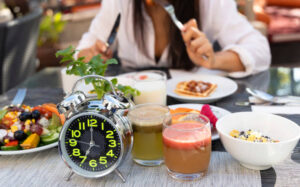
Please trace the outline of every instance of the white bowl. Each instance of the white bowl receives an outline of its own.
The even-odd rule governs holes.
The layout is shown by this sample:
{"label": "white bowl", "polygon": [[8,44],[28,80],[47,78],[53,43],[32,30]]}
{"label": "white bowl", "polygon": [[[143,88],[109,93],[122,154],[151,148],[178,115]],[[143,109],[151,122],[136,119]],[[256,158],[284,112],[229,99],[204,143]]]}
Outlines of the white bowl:
{"label": "white bowl", "polygon": [[[276,115],[250,112],[243,112],[237,113],[230,114],[218,120],[216,127],[222,142],[227,152],[229,152],[234,158],[240,162],[240,164],[250,169],[261,170],[267,169],[287,158],[298,143],[300,136],[300,127],[295,123],[285,118]],[[276,143],[265,143],[251,142],[231,137],[229,134],[234,129],[241,131],[252,130],[261,132],[264,135],[271,137],[273,139],[281,141]]]}
{"label": "white bowl", "polygon": [[61,70],[61,74],[62,86],[65,93],[71,93],[73,85],[74,85],[76,81],[80,79],[80,76],[70,75],[69,76],[66,72],[67,68],[66,67]]}

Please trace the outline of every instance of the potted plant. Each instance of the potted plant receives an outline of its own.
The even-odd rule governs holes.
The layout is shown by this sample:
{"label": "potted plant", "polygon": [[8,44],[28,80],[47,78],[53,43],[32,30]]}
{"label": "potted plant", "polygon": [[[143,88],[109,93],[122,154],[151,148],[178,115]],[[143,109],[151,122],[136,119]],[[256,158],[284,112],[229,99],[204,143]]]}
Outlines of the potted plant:
{"label": "potted plant", "polygon": [[38,48],[37,55],[40,61],[40,65],[39,69],[50,66],[57,66],[58,63],[59,65],[59,59],[55,58],[55,53],[60,49],[58,43],[59,37],[60,35],[63,31],[66,23],[62,18],[62,13],[58,12],[54,14],[52,10],[47,10],[43,18],[42,19],[40,26],[40,31],[37,46],[38,44]]}

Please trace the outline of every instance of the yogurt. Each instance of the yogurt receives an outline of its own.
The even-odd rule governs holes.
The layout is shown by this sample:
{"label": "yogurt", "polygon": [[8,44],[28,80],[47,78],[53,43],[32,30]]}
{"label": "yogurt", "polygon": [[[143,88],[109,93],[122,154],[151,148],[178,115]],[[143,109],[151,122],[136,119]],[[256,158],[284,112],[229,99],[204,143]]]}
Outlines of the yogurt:
{"label": "yogurt", "polygon": [[140,95],[139,96],[135,96],[134,99],[135,104],[140,104],[151,103],[155,104],[166,105],[166,100],[167,96],[166,89],[166,76],[164,72],[158,71],[143,71],[145,72],[138,73],[134,78],[136,82],[135,83],[135,88],[140,91]]}

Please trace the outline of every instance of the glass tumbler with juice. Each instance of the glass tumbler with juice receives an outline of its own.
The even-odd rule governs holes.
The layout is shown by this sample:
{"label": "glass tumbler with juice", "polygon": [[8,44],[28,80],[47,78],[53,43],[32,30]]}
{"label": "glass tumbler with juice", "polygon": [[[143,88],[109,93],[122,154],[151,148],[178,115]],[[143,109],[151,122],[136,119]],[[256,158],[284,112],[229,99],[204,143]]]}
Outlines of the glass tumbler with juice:
{"label": "glass tumbler with juice", "polygon": [[199,114],[185,113],[179,113],[166,118],[164,122],[163,137],[163,144],[164,158],[168,173],[172,177],[176,179],[183,180],[194,180],[204,176],[208,168],[210,160],[211,150],[211,129],[208,117]]}
{"label": "glass tumbler with juice", "polygon": [[134,140],[133,146],[132,153],[133,160],[137,163],[141,165],[148,166],[154,166],[159,165],[163,163],[163,156],[162,133],[162,124],[165,117],[169,114],[169,108],[161,105],[153,104],[141,104],[143,105],[138,105],[129,110],[128,116],[131,122],[133,128]]}

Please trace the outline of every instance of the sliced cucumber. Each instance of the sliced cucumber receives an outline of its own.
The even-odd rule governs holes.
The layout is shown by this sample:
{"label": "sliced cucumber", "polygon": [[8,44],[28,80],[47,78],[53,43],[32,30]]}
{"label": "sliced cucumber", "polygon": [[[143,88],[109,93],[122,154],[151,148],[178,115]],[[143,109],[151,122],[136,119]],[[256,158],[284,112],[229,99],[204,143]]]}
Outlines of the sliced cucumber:
{"label": "sliced cucumber", "polygon": [[50,144],[58,141],[59,137],[59,133],[56,132],[52,134],[52,136],[46,138],[42,138],[41,136],[41,141],[45,144]]}
{"label": "sliced cucumber", "polygon": [[62,128],[62,126],[61,126],[57,128],[56,131],[56,132],[60,133],[60,132]]}
{"label": "sliced cucumber", "polygon": [[50,131],[46,134],[44,134],[39,137],[42,139],[46,139],[52,136],[54,136],[52,135],[56,132]]}
{"label": "sliced cucumber", "polygon": [[44,135],[48,135],[50,132],[48,129],[43,127],[42,136]]}
{"label": "sliced cucumber", "polygon": [[61,124],[59,116],[58,116],[55,114],[53,114],[51,120],[50,118],[50,123],[48,127],[49,130],[54,130],[61,126]]}

